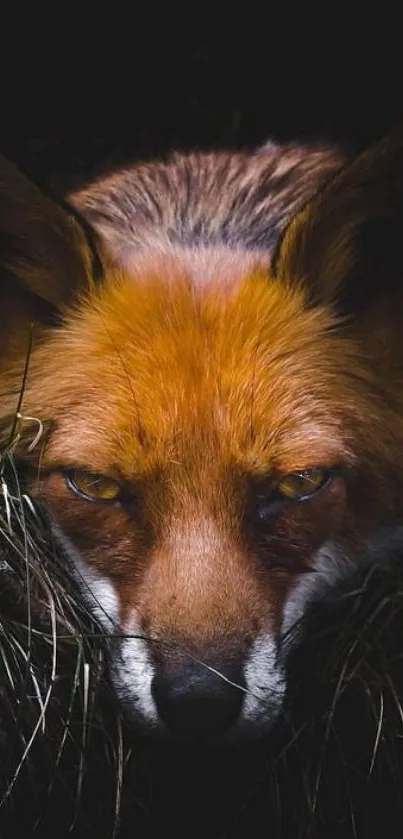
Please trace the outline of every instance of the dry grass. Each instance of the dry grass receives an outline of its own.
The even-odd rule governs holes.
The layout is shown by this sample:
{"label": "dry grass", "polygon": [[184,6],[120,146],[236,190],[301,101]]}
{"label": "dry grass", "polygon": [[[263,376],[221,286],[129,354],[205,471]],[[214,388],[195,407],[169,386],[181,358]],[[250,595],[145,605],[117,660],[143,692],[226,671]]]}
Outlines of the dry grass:
{"label": "dry grass", "polygon": [[111,805],[118,820],[122,768],[121,721],[115,712],[105,712],[106,686],[102,688],[105,644],[101,632],[78,595],[65,563],[56,548],[45,516],[26,493],[12,455],[19,430],[19,404],[0,454],[0,750],[1,770],[0,793],[0,827],[5,813],[15,813],[21,799],[28,801],[32,825],[39,824],[54,800],[59,800],[62,788],[68,804],[66,815],[71,828],[80,814],[91,754],[96,752],[98,765],[104,764],[104,773],[112,782],[114,801]]}
{"label": "dry grass", "polygon": [[[331,837],[389,837],[402,835],[403,813],[403,541],[400,527],[393,528],[373,549],[366,568],[312,609],[302,628],[303,641],[289,657],[289,697],[285,717],[267,742],[242,750],[167,747],[146,749],[148,757],[139,774],[137,749],[133,760],[129,738],[108,693],[104,672],[105,640],[77,593],[63,558],[57,551],[44,513],[30,500],[12,454],[19,431],[19,405],[0,455],[0,836],[31,835],[35,836],[58,835],[112,837],[159,835],[170,824],[177,836],[186,835],[196,811],[199,828],[209,839],[264,836],[295,839]],[[142,827],[154,818],[156,834]]]}

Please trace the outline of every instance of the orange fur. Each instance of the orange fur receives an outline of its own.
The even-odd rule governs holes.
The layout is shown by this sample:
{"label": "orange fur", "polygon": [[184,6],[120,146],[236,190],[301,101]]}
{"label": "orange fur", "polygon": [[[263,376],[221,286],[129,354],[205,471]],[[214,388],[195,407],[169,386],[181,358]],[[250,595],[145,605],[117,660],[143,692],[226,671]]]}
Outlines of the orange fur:
{"label": "orange fur", "polygon": [[[50,479],[49,505],[59,519],[59,504],[82,507],[83,520],[93,520],[94,508],[69,496],[62,480],[54,477],[60,468],[83,468],[122,479],[141,493],[147,519],[158,543],[189,529],[191,521],[207,521],[221,533],[223,542],[239,546],[242,503],[248,481],[315,466],[354,465],[359,460],[382,458],[392,431],[385,422],[385,406],[377,405],[354,342],[342,338],[334,328],[334,317],[325,309],[306,307],[303,291],[274,283],[261,270],[247,276],[232,290],[211,287],[196,295],[179,265],[173,265],[164,275],[112,276],[33,355],[23,407],[24,413],[55,425],[42,454],[43,477],[41,491]],[[120,511],[112,511],[113,531],[122,533],[115,553],[102,560],[96,542],[88,556],[122,586],[122,601],[139,602],[135,592],[139,558],[143,551],[130,536],[134,524]],[[235,608],[238,587],[247,590],[242,569],[245,553],[238,556],[236,573],[227,562],[239,553],[239,548],[220,548],[221,560],[204,546],[203,553],[210,557],[213,588],[239,619],[246,609]],[[152,570],[149,585],[154,597],[148,607],[169,617],[169,611],[159,608],[155,592],[159,585],[169,589],[167,564],[158,559],[161,577],[158,583]],[[200,635],[196,615],[198,606],[192,585],[190,620],[196,635]],[[253,585],[249,596],[260,602],[263,615],[268,603]],[[214,612],[214,601],[205,585],[201,594]],[[234,597],[228,599],[229,579],[233,579]],[[121,542],[129,542],[127,564]],[[205,561],[201,572],[206,577],[208,566]],[[247,607],[253,615],[255,603]],[[180,591],[180,574],[175,584]]]}
{"label": "orange fur", "polygon": [[[153,638],[178,640],[200,654],[244,644],[269,627],[278,634],[287,597],[299,576],[309,570],[321,545],[334,539],[350,560],[359,561],[376,526],[403,512],[402,481],[397,461],[403,450],[403,391],[396,312],[401,312],[400,290],[394,299],[390,336],[379,313],[388,314],[382,296],[353,312],[338,311],[336,296],[352,269],[351,249],[357,227],[365,222],[362,208],[346,215],[341,249],[330,228],[328,250],[320,254],[321,276],[331,292],[322,293],[315,276],[316,301],[312,302],[309,240],[334,194],[339,204],[361,170],[359,165],[300,213],[270,268],[271,250],[219,243],[179,244],[150,223],[146,248],[133,247],[122,259],[118,248],[108,257],[113,237],[103,241],[104,277],[98,286],[91,278],[86,255],[77,297],[71,300],[71,291],[59,293],[62,324],[54,328],[45,317],[37,328],[23,402],[21,433],[15,456],[31,466],[30,490],[44,500],[52,519],[67,533],[89,565],[110,579],[119,595],[121,627],[127,626],[133,607],[141,617],[143,630]],[[254,520],[256,495],[267,494],[281,475],[315,466],[342,469],[327,491],[300,505],[288,506],[270,521],[263,536]],[[22,302],[5,341],[1,377],[0,421],[11,417],[21,376],[24,360],[23,322],[39,303],[22,293],[24,278],[15,266]],[[74,496],[63,478],[63,470],[80,468],[111,476],[128,488],[131,505],[96,506]],[[97,215],[111,200],[111,181],[75,198],[75,203]],[[166,187],[164,211],[171,225],[180,200]],[[36,417],[48,432],[34,452],[27,451],[37,430]],[[201,196],[201,213],[208,209],[209,195]],[[173,186],[181,166],[175,162],[171,174]],[[153,184],[153,167],[147,170],[147,187]],[[53,294],[45,295],[47,305],[54,306]],[[232,206],[227,194],[221,212]],[[36,292],[30,273],[29,296]],[[58,261],[58,242],[52,260]],[[39,481],[34,475],[40,461]]]}

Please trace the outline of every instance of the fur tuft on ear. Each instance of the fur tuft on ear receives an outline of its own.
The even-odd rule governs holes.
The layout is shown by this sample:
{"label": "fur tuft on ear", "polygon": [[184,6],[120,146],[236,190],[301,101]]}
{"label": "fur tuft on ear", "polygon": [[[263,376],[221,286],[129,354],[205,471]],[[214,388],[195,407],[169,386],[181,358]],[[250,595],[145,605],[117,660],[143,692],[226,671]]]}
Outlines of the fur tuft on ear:
{"label": "fur tuft on ear", "polygon": [[298,213],[288,227],[277,248],[273,262],[274,273],[282,282],[303,284],[313,301],[332,305],[340,312],[349,314],[372,308],[388,296],[403,294],[403,126],[390,136],[377,143],[344,168]]}

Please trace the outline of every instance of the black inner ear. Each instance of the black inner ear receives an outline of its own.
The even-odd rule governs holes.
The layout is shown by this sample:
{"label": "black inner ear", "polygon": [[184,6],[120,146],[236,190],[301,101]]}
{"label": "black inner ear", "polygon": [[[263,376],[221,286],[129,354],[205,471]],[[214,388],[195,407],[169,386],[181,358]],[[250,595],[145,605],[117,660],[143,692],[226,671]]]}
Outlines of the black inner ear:
{"label": "black inner ear", "polygon": [[[351,314],[373,308],[379,300],[384,305],[403,294],[403,179],[401,190],[387,178],[377,186],[375,176],[373,184],[370,179],[359,191],[356,185],[346,183],[340,193],[333,196],[328,188],[318,193],[313,201],[318,205],[311,216],[307,216],[306,224],[298,228],[287,259],[288,280],[292,283],[302,281],[310,304],[331,303],[340,314]],[[345,272],[333,295],[331,281],[329,288],[326,281],[334,275],[332,263],[338,240],[344,236],[348,236],[347,250],[349,255],[345,265]],[[277,245],[272,260],[272,272],[281,277],[282,249],[287,233],[286,229]],[[321,203],[321,196],[324,192],[325,200]]]}
{"label": "black inner ear", "polygon": [[[10,309],[16,311],[14,299],[19,282],[24,300],[21,305],[21,311],[32,308],[29,290],[39,298],[39,302],[47,301],[53,307],[63,309],[90,280],[99,280],[102,276],[102,261],[96,235],[80,212],[65,201],[45,195],[10,162],[0,156],[0,281],[3,288],[2,298],[5,303],[4,314]],[[11,292],[10,306],[5,292]],[[15,281],[14,285],[10,285],[12,277]]]}
{"label": "black inner ear", "polygon": [[344,313],[352,313],[375,307],[379,299],[384,303],[396,301],[397,297],[403,294],[403,213],[401,207],[397,215],[382,218],[374,217],[367,221],[361,230],[357,231],[353,245],[353,260],[350,270],[350,275],[340,289],[335,303],[338,310]]}
{"label": "black inner ear", "polygon": [[[63,322],[63,310],[29,290],[26,286],[12,270],[2,267],[0,271],[0,328],[1,330],[2,313],[7,312],[7,319],[9,323],[14,311],[19,313],[23,300],[23,308],[27,317],[27,321],[49,327],[57,327]],[[98,248],[98,239],[96,233],[80,212],[65,201],[58,199],[58,205],[78,222],[87,244],[91,262],[91,274],[93,281],[101,283],[103,275],[103,264]],[[5,234],[0,231],[0,255],[7,263],[12,264],[20,258],[26,261],[28,257],[26,243],[22,243],[18,233],[15,237],[9,234]],[[31,258],[35,259],[35,253]]]}
{"label": "black inner ear", "polygon": [[312,304],[329,304],[342,314],[364,313],[379,306],[384,309],[401,303],[403,278],[403,129],[399,126],[396,131],[356,158],[324,185],[291,222],[277,246],[272,262],[272,271],[281,281],[302,284]]}

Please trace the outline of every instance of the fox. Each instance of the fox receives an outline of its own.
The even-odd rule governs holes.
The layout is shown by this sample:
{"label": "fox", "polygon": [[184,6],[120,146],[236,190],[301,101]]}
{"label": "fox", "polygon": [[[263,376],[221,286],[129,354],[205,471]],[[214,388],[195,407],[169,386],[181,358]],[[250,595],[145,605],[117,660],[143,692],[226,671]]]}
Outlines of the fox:
{"label": "fox", "polygon": [[[147,736],[182,741],[237,743],[267,736],[281,715],[287,693],[287,657],[299,642],[304,616],[312,603],[366,563],[376,539],[400,523],[403,513],[403,301],[401,231],[403,200],[403,132],[399,129],[350,160],[335,148],[269,143],[257,150],[175,153],[166,159],[135,163],[70,192],[62,202],[44,193],[9,160],[0,159],[0,442],[9,447],[25,492],[49,519],[54,540],[108,643],[108,677],[121,708],[134,728]],[[19,428],[10,443],[10,428]]]}

